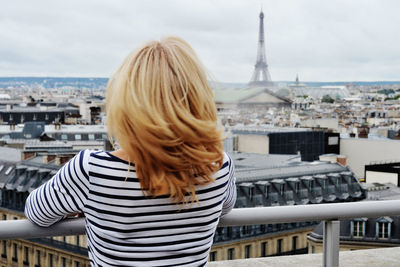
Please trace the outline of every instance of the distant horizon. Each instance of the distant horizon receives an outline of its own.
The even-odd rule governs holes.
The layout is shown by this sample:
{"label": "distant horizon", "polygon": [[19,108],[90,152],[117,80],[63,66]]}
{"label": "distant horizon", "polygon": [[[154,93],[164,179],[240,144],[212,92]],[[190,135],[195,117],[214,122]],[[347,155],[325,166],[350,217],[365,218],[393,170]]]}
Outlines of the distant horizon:
{"label": "distant horizon", "polygon": [[[109,77],[93,76],[0,76],[0,79],[47,79],[45,78],[54,79],[109,79]],[[400,79],[398,80],[339,80],[335,81],[331,80],[326,81],[322,80],[311,80],[309,81],[300,79],[300,83],[372,83],[376,82],[387,83],[399,83],[400,85]],[[216,80],[210,82],[228,84],[247,84],[248,82],[238,82],[218,81],[214,81]],[[290,82],[294,83],[295,79],[291,80],[280,80],[272,81],[275,83],[286,83]]]}

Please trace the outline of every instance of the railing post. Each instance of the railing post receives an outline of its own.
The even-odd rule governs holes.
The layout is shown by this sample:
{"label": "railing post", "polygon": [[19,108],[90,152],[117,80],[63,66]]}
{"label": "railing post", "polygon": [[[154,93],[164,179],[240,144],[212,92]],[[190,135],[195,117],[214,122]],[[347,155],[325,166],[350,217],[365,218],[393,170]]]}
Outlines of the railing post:
{"label": "railing post", "polygon": [[335,220],[333,221],[324,221],[323,226],[323,267],[339,267],[339,253],[340,225],[340,221]]}

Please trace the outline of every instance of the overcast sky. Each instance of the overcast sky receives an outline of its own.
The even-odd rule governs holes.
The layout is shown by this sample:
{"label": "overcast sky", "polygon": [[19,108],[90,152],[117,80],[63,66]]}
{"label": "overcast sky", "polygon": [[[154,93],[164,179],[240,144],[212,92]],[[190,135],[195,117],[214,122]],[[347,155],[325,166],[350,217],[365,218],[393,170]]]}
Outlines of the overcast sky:
{"label": "overcast sky", "polygon": [[0,8],[0,76],[54,76],[109,77],[131,50],[147,41],[169,35],[176,35],[184,38],[193,46],[214,80],[225,82],[248,82],[253,71],[256,58],[258,34],[259,12],[262,3],[265,16],[266,53],[272,80],[294,80],[297,72],[303,81],[351,81],[400,80],[400,0],[331,0],[327,1],[313,0],[150,0],[143,1],[135,0],[35,0],[2,1]]}

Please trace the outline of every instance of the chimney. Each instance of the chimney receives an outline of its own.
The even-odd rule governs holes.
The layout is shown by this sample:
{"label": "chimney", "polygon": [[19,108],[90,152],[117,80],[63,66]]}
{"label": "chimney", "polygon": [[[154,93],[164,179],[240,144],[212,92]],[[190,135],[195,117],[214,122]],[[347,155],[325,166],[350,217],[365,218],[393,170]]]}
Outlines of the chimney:
{"label": "chimney", "polygon": [[338,163],[343,166],[345,166],[343,167],[347,166],[347,157],[344,155],[338,155],[337,158],[337,163]]}
{"label": "chimney", "polygon": [[361,138],[368,138],[368,132],[369,132],[367,128],[365,127],[361,127],[359,128],[358,129],[358,137]]}
{"label": "chimney", "polygon": [[36,155],[36,153],[31,151],[23,151],[22,154],[22,160],[27,160],[35,157]]}
{"label": "chimney", "polygon": [[74,155],[72,154],[65,154],[63,155],[57,155],[57,157],[55,159],[55,164],[58,165],[62,165],[64,164],[74,157]]}
{"label": "chimney", "polygon": [[44,156],[43,157],[43,163],[47,164],[48,163],[52,161],[56,158],[56,155],[52,154],[48,154]]}
{"label": "chimney", "polygon": [[393,139],[396,140],[400,140],[400,130],[395,134]]}

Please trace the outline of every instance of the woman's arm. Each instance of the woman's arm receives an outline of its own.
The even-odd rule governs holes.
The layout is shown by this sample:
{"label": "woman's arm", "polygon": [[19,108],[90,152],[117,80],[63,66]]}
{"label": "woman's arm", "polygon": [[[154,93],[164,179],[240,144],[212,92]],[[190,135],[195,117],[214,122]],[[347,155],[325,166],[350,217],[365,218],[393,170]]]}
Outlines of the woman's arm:
{"label": "woman's arm", "polygon": [[237,192],[236,191],[236,187],[235,180],[236,182],[235,175],[235,169],[234,164],[232,159],[228,156],[229,160],[228,162],[229,164],[229,177],[228,182],[227,189],[224,202],[222,207],[222,211],[221,216],[225,215],[231,211],[234,206],[235,205]]}
{"label": "woman's arm", "polygon": [[88,162],[91,151],[87,150],[83,150],[62,167],[50,180],[38,188],[31,192],[26,201],[25,210],[25,214],[30,221],[40,226],[47,227],[66,217],[68,214],[76,212],[81,212],[86,202],[89,189]]}

